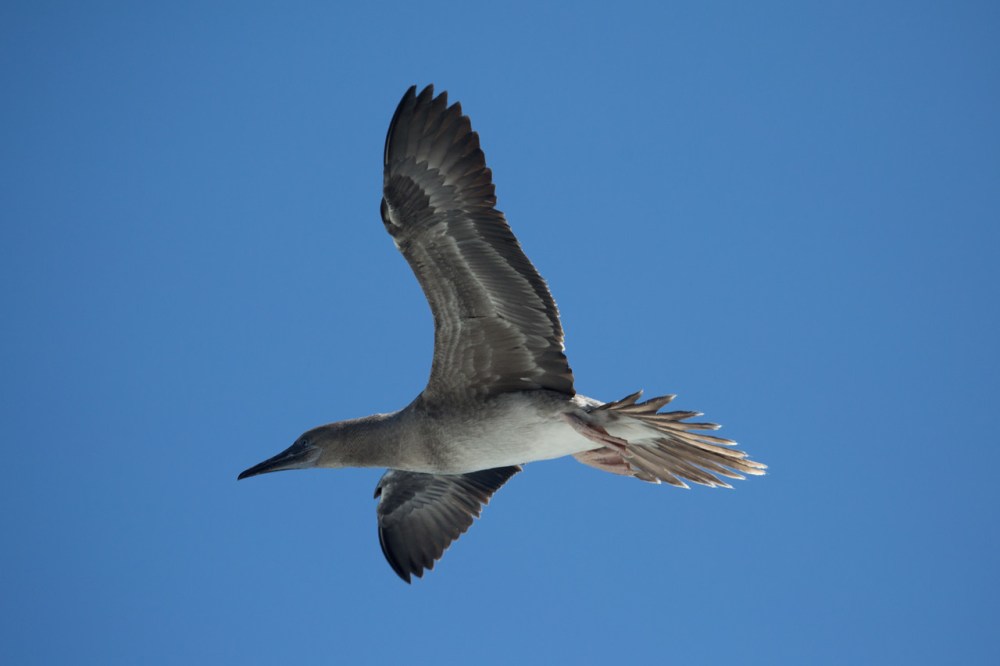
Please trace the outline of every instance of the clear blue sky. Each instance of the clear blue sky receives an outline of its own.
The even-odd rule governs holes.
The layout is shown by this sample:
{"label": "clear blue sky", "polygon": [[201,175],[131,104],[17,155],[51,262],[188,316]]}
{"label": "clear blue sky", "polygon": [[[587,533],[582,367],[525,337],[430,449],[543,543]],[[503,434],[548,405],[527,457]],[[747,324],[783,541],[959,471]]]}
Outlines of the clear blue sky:
{"label": "clear blue sky", "polygon": [[[985,663],[994,659],[1000,588],[997,510],[1000,271],[1000,12],[994,2],[544,4],[338,3],[4,3],[0,11],[0,401],[4,446],[0,563],[0,662],[7,664],[326,663],[613,663]],[[603,474],[569,460],[532,464],[498,494],[481,519],[424,579],[405,586],[384,563],[375,535],[374,470],[287,472],[236,483],[236,473],[289,445],[305,428],[404,405],[423,387],[429,369],[433,329],[427,305],[378,218],[382,141],[395,104],[409,85],[432,83],[464,103],[494,171],[500,205],[560,304],[579,391],[609,401],[637,389],[679,393],[678,408],[702,410],[771,470],[730,490],[678,490]]]}

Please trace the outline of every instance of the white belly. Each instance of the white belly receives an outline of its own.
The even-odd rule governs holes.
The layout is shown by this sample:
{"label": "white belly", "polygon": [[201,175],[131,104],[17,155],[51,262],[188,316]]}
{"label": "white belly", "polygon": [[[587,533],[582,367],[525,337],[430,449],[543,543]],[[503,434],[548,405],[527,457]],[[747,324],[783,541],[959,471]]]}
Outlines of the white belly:
{"label": "white belly", "polygon": [[[461,428],[453,428],[448,448],[449,456],[448,467],[455,473],[513,465],[561,457],[596,448],[595,443],[579,434],[565,417],[555,415],[549,410],[540,410],[527,401],[514,398],[508,400],[500,399],[485,419],[465,423]],[[573,412],[573,407],[567,404],[566,411]]]}

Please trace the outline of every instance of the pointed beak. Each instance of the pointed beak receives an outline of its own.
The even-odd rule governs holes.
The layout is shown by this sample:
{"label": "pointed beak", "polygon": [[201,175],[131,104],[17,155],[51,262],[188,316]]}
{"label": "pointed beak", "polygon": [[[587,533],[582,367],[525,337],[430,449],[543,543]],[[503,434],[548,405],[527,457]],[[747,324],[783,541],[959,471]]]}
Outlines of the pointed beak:
{"label": "pointed beak", "polygon": [[295,444],[284,451],[246,470],[239,474],[238,480],[262,474],[292,469],[301,469],[314,467],[320,451],[314,446]]}

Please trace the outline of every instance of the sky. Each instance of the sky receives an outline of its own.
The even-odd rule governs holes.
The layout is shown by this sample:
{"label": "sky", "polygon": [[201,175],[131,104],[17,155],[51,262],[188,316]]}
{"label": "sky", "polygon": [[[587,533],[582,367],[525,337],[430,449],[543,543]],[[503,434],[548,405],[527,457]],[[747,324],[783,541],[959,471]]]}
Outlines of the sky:
{"label": "sky", "polygon": [[[9,664],[656,663],[716,664],[987,663],[994,659],[1000,588],[997,508],[1000,270],[1000,9],[986,2],[410,3],[72,3],[7,1],[0,8],[0,392],[6,474],[0,489],[0,662]],[[425,577],[407,586],[394,575],[379,551],[372,494],[381,470],[308,470],[236,481],[237,473],[289,446],[300,433],[321,423],[402,408],[423,388],[430,367],[433,322],[418,285],[379,221],[382,146],[394,107],[408,86],[430,84],[460,101],[480,136],[502,209],[560,306],[578,391],[609,401],[641,388],[650,394],[677,393],[676,408],[702,411],[770,470],[729,490],[659,486],[599,472],[568,459],[531,464],[500,491],[479,520]]]}

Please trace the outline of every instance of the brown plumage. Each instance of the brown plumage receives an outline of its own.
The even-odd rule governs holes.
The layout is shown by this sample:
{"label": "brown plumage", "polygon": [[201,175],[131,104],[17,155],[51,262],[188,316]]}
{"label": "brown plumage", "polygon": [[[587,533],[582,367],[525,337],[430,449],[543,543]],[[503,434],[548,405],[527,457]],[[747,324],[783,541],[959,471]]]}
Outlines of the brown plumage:
{"label": "brown plumage", "polygon": [[319,467],[389,467],[376,489],[379,542],[389,564],[405,582],[422,575],[471,524],[494,493],[528,462],[572,455],[585,464],[614,473],[687,488],[685,480],[709,486],[728,486],[719,478],[739,479],[744,474],[762,474],[764,467],[731,447],[734,442],[705,433],[718,425],[688,421],[701,413],[689,411],[659,412],[675,397],[670,395],[639,402],[640,392],[608,404],[575,393],[573,376],[564,353],[559,313],[547,286],[525,254],[496,204],[493,182],[476,134],[459,106],[429,86],[418,94],[415,87],[406,92],[390,123],[384,151],[382,221],[420,283],[432,311],[435,329],[433,363],[427,386],[410,405],[398,411],[328,424],[305,432],[287,450],[241,473],[239,478],[280,470]]}

